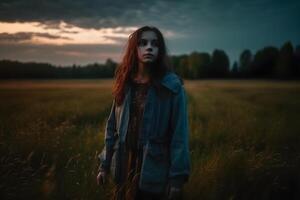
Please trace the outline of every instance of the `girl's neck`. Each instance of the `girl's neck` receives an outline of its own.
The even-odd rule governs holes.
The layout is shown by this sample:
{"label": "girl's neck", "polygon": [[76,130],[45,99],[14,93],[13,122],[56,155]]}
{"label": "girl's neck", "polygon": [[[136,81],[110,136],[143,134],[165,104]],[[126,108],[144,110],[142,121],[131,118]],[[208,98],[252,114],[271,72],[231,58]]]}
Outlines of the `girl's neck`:
{"label": "girl's neck", "polygon": [[139,63],[138,68],[138,70],[136,74],[135,73],[134,81],[136,82],[143,83],[147,83],[149,80],[150,79],[149,72],[150,67],[153,67],[150,64],[148,65],[144,63]]}

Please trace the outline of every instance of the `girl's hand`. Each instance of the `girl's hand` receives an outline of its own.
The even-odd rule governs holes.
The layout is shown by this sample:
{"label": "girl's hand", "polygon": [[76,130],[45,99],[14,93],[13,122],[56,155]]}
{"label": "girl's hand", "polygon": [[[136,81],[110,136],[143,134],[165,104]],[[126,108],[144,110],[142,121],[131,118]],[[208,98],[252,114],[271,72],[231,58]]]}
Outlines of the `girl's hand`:
{"label": "girl's hand", "polygon": [[107,172],[106,174],[105,170],[100,170],[97,176],[97,184],[100,185],[104,185],[106,182],[107,176]]}
{"label": "girl's hand", "polygon": [[169,190],[168,196],[168,200],[178,200],[182,199],[182,188],[172,187],[170,187]]}

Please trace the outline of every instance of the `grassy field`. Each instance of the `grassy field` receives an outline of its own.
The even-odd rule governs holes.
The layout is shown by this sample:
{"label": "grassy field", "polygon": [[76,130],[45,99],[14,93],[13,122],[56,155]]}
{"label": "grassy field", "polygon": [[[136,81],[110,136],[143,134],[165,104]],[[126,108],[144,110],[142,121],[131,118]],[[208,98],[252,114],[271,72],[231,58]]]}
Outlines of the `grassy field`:
{"label": "grassy field", "polygon": [[[184,186],[185,199],[300,199],[300,82],[287,82],[243,80],[203,80],[199,81],[185,81],[185,87],[188,93],[189,122],[190,126],[190,146],[192,162],[192,172],[189,182]],[[111,80],[45,80],[41,81],[0,81],[0,199],[26,198],[39,199],[107,199],[111,191],[111,184],[104,187],[98,187],[95,180],[98,165],[97,154],[102,150],[105,121],[111,105]]]}

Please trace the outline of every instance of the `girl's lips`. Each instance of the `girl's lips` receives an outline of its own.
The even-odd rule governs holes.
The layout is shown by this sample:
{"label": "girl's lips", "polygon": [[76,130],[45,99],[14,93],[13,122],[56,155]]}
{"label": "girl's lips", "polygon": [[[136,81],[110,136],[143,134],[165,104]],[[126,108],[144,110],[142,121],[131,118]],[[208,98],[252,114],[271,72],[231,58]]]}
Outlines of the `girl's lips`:
{"label": "girl's lips", "polygon": [[153,57],[153,55],[151,54],[145,54],[144,57]]}

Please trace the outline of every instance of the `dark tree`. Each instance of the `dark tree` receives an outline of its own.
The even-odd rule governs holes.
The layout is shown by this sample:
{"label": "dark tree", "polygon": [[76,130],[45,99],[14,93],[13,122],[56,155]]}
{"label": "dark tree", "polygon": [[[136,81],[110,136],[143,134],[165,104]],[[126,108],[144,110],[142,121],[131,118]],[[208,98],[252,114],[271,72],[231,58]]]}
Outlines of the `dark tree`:
{"label": "dark tree", "polygon": [[252,54],[250,50],[247,49],[245,50],[241,53],[239,62],[240,64],[239,69],[241,76],[245,77],[249,76],[250,72],[250,67],[252,60]]}
{"label": "dark tree", "polygon": [[238,77],[239,75],[239,70],[237,61],[235,61],[232,67],[231,72],[231,76],[234,77]]}
{"label": "dark tree", "polygon": [[254,59],[250,67],[250,75],[251,77],[262,78],[271,78],[272,76],[272,72],[273,72],[276,65],[279,54],[278,48],[270,46],[268,47],[266,47],[261,50],[257,51],[254,57]]}
{"label": "dark tree", "polygon": [[291,77],[293,72],[292,66],[293,64],[293,47],[291,43],[292,42],[286,42],[281,48],[279,53],[279,57],[277,61],[276,66],[274,71],[275,77],[280,78],[286,79]]}
{"label": "dark tree", "polygon": [[213,51],[211,62],[210,70],[209,74],[213,77],[219,78],[223,77],[227,77],[229,74],[229,59],[225,52],[222,50],[217,49]]}
{"label": "dark tree", "polygon": [[294,55],[293,70],[294,77],[299,79],[300,77],[300,45],[297,45],[295,49]]}
{"label": "dark tree", "polygon": [[189,62],[189,77],[194,79],[199,78],[207,77],[210,63],[210,56],[208,53],[204,53],[194,52],[189,56],[188,60]]}

